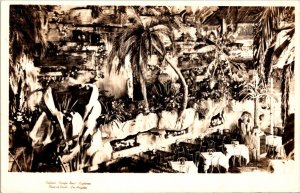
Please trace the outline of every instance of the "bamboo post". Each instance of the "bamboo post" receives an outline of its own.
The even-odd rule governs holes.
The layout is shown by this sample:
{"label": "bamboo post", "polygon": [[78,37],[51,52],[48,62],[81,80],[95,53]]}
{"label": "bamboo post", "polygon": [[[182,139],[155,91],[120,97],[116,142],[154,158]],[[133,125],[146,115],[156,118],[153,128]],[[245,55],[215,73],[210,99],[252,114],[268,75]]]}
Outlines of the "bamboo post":
{"label": "bamboo post", "polygon": [[257,91],[258,83],[258,76],[259,75],[255,74],[255,90],[256,94],[254,100],[254,127],[256,127],[259,125],[257,124],[258,118],[258,104],[259,100],[258,99],[258,94],[260,93],[256,93],[259,91]]}
{"label": "bamboo post", "polygon": [[[259,82],[258,78],[258,74],[256,72],[255,77],[255,90],[256,94],[254,100],[254,128],[257,128],[258,126],[258,105],[259,101],[258,94],[259,96],[258,90],[258,86]],[[255,135],[257,148],[256,157],[259,162],[261,154],[260,151],[261,146],[260,143],[261,143],[260,140],[260,136],[256,133]],[[259,131],[262,128],[258,128]]]}
{"label": "bamboo post", "polygon": [[272,96],[273,90],[273,78],[271,78],[270,81],[270,131],[273,136],[274,132],[273,130],[274,124],[273,118],[273,114],[272,110],[273,112],[273,106],[272,108],[273,104],[273,100]]}
{"label": "bamboo post", "polygon": [[222,35],[226,33],[227,31],[227,26],[226,19],[224,18],[222,18]]}

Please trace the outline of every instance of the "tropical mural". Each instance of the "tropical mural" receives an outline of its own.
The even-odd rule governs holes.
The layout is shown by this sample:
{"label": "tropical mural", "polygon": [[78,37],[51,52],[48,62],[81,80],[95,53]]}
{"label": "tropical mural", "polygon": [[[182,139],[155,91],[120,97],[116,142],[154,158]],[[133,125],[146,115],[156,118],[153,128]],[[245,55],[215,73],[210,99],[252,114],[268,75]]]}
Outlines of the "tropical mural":
{"label": "tropical mural", "polygon": [[274,160],[294,160],[295,69],[295,7],[229,6],[102,6],[93,5],[79,6],[56,5],[10,5],[9,10],[9,109],[9,172],[57,172],[164,173],[242,173],[251,171],[274,172],[272,164]]}

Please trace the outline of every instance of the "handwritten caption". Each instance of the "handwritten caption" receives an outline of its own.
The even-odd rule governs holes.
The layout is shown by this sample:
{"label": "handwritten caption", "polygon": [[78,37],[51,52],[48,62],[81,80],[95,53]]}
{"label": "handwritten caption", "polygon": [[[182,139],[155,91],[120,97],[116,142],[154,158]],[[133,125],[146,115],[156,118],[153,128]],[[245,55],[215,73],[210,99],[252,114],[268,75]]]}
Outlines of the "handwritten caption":
{"label": "handwritten caption", "polygon": [[46,185],[47,184],[49,188],[54,189],[82,189],[80,190],[85,189],[86,189],[92,184],[88,182],[77,181],[79,182],[67,181],[46,181]]}

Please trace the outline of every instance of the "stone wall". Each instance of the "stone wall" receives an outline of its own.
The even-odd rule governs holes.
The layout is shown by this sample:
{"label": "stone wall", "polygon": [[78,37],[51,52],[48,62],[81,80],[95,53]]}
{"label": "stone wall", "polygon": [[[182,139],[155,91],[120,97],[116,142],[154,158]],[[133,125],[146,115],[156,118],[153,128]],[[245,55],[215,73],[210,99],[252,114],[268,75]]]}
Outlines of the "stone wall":
{"label": "stone wall", "polygon": [[[189,108],[184,111],[183,116],[184,118],[181,123],[177,122],[178,115],[177,112],[172,112],[164,111],[157,114],[151,113],[147,116],[140,114],[133,120],[125,121],[127,122],[114,121],[108,124],[103,125],[99,127],[98,132],[101,132],[103,141],[102,145],[99,149],[99,153],[94,157],[94,164],[96,164],[121,157],[126,157],[141,153],[142,152],[154,149],[168,150],[171,144],[181,140],[191,139],[192,140],[198,137],[203,137],[211,133],[216,132],[218,128],[209,128],[211,117],[219,112],[221,107],[224,107],[224,123],[221,128],[232,130],[236,128],[237,123],[243,111],[249,111],[253,116],[254,106],[253,101],[237,102],[233,101],[228,106],[224,106],[224,103],[215,103],[209,100],[205,102],[209,111],[208,111],[205,119],[199,119],[196,112],[193,108]],[[119,151],[113,151],[110,142],[119,139],[124,139],[128,136],[132,136],[136,135],[137,146]],[[187,133],[183,133],[182,135],[166,137],[166,130],[183,130],[187,128]],[[265,113],[268,120],[268,109]],[[104,149],[104,147],[109,147],[108,149]]]}

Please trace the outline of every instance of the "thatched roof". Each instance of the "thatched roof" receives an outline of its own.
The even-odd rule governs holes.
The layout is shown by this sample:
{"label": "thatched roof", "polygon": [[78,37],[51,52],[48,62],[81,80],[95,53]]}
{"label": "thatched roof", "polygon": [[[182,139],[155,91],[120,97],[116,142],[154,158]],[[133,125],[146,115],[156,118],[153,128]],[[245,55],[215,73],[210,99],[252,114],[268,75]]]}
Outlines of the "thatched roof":
{"label": "thatched roof", "polygon": [[211,15],[207,17],[203,23],[203,24],[210,25],[220,25],[222,21],[223,20],[220,19],[225,18],[226,22],[234,21],[236,23],[255,23],[257,22],[259,18],[258,16],[261,11],[262,11],[263,7],[219,7],[218,9],[214,11]]}

